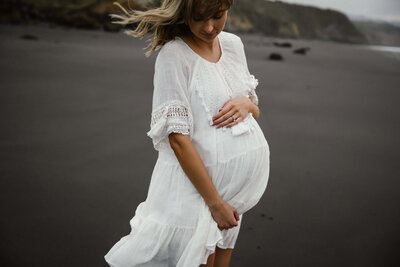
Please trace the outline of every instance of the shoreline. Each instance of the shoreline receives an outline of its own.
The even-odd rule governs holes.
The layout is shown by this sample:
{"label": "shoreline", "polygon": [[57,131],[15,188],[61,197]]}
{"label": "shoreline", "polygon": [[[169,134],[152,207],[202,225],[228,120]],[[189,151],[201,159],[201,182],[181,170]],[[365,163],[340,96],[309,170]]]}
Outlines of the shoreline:
{"label": "shoreline", "polygon": [[[259,33],[231,32],[240,36],[252,36],[260,38],[268,39],[276,41],[288,42],[292,41],[295,42],[299,42],[324,43],[341,45],[359,47],[365,47],[388,48],[388,50],[396,50],[396,54],[398,52],[397,49],[400,49],[400,46],[383,45],[369,44],[363,44],[349,43],[337,41],[322,40],[316,39],[289,38],[278,37],[265,35]],[[124,29],[115,32],[105,31],[101,29],[91,29],[75,28],[66,26],[58,25],[52,25],[42,22],[35,24],[0,24],[0,27],[38,28],[54,30],[75,31],[79,31],[91,33],[102,33],[114,35],[123,34]]]}
{"label": "shoreline", "polygon": [[[3,210],[3,240],[1,248],[5,256],[4,265],[39,266],[105,266],[103,256],[118,239],[130,231],[129,222],[138,204],[145,200],[157,154],[145,132],[149,131],[155,55],[145,58],[146,37],[141,40],[120,33],[86,30],[65,30],[34,26],[20,27],[1,25],[0,29],[2,56],[0,63],[2,84],[2,111],[0,115],[3,122],[0,145],[0,168],[2,172],[0,198],[5,204]],[[231,261],[231,267],[248,266],[389,266],[398,262],[396,237],[400,235],[398,213],[400,174],[398,166],[400,145],[398,141],[400,108],[399,104],[400,61],[390,59],[375,51],[329,42],[294,40],[290,49],[271,45],[273,38],[239,34],[244,44],[249,70],[260,81],[256,91],[259,98],[260,115],[257,120],[269,144],[271,153],[271,173],[266,191],[258,204],[245,215]],[[281,53],[283,61],[275,61],[267,59],[271,52]],[[293,48],[310,47],[306,55],[293,54]],[[21,39],[22,34],[34,34],[38,40]]]}

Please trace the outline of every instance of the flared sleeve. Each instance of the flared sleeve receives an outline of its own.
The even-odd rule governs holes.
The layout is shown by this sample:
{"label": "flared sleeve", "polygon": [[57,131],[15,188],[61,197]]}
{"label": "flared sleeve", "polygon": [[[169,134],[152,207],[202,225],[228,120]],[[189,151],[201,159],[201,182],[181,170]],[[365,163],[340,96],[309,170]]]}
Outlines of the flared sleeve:
{"label": "flared sleeve", "polygon": [[193,129],[193,120],[188,91],[188,68],[184,62],[179,56],[179,51],[168,43],[162,48],[157,56],[155,64],[154,79],[153,81],[154,85],[150,129],[147,134],[152,140],[155,150],[159,151],[170,147],[168,135],[173,132],[191,136]]}
{"label": "flared sleeve", "polygon": [[255,104],[257,105],[259,104],[259,100],[257,94],[255,90],[259,83],[255,76],[251,74],[249,70],[245,53],[244,46],[240,38],[239,39],[238,46],[240,58],[245,70],[244,80],[245,82],[248,86],[248,96],[251,101]]}

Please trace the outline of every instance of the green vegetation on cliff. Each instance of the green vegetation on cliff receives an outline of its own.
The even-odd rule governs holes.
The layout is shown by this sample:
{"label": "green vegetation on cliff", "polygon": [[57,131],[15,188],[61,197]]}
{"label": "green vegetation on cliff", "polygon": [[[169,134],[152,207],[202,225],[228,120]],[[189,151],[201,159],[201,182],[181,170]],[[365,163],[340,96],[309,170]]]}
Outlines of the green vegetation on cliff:
{"label": "green vegetation on cliff", "polygon": [[[260,32],[270,36],[291,38],[312,39],[328,40],[333,41],[355,43],[366,43],[367,40],[344,14],[334,10],[324,9],[308,6],[294,4],[290,4],[278,1],[274,2],[262,0],[235,0],[235,3],[230,12],[230,20],[227,26],[234,30]],[[251,25],[244,28],[236,21],[248,21]]]}
{"label": "green vegetation on cliff", "polygon": [[379,45],[400,46],[400,27],[391,24],[386,22],[370,21],[353,21],[356,27],[365,35],[367,39],[369,44]]}
{"label": "green vegetation on cliff", "polygon": [[[227,31],[258,32],[270,36],[289,38],[315,39],[355,43],[367,43],[367,40],[344,14],[330,9],[326,10],[308,6],[261,0],[235,0],[234,4],[230,11],[229,19],[226,26]],[[120,2],[124,7],[129,4],[130,8],[144,10],[148,6],[153,6],[159,4],[161,0],[3,0],[0,4],[0,23],[20,23],[29,24],[39,22],[48,22],[54,25],[62,25],[81,28],[112,30],[116,31],[120,29],[120,25],[111,23],[109,13],[121,13],[121,11],[113,2]]]}

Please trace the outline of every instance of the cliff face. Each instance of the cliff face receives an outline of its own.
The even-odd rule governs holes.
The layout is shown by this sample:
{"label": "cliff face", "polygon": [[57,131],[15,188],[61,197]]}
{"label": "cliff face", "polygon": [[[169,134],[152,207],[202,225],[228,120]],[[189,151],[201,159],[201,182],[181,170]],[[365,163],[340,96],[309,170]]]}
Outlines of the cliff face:
{"label": "cliff face", "polygon": [[231,30],[244,31],[260,32],[270,36],[291,38],[314,39],[353,43],[367,43],[367,39],[353,24],[345,15],[337,11],[332,10],[294,4],[290,4],[278,1],[274,2],[262,0],[235,0],[234,5],[230,11],[230,17],[226,27]]}
{"label": "cliff face", "polygon": [[100,29],[116,31],[120,30],[121,26],[116,24],[112,24],[109,15],[111,13],[121,13],[121,10],[112,2],[121,2],[124,6],[128,6],[132,9],[144,10],[145,6],[136,0],[74,0],[4,0],[0,2],[0,23],[27,24],[34,24],[38,22],[47,22],[51,26],[60,25],[70,27],[89,29]]}
{"label": "cliff face", "polygon": [[356,21],[352,21],[358,29],[365,35],[369,43],[369,44],[378,45],[400,46],[400,26],[393,25],[389,23],[385,22],[371,21]]}
{"label": "cliff face", "polygon": [[[235,0],[234,4],[229,12],[229,19],[226,26],[227,31],[258,32],[270,36],[289,38],[316,39],[332,41],[355,43],[367,43],[367,40],[345,15],[333,10],[325,10],[309,6],[305,6],[280,2],[273,2],[262,0]],[[0,23],[34,23],[38,21],[43,21],[59,25],[91,29],[119,30],[121,26],[117,24],[112,24],[108,13],[121,13],[121,9],[111,3],[115,1],[120,2],[123,6],[128,7],[128,2],[130,8],[144,10],[148,6],[160,5],[160,0],[5,0],[0,2]]]}

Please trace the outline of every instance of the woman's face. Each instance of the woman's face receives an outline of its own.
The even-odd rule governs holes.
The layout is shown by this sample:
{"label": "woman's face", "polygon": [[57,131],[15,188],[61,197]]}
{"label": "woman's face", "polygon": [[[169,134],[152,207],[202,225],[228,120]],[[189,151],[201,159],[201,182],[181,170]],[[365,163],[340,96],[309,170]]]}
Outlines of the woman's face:
{"label": "woman's face", "polygon": [[216,37],[223,29],[225,25],[227,19],[228,9],[223,4],[217,13],[215,14],[211,18],[207,20],[202,20],[191,17],[189,23],[189,27],[194,36],[200,39],[205,42],[209,43],[213,42]]}

